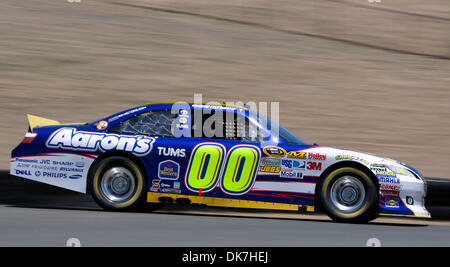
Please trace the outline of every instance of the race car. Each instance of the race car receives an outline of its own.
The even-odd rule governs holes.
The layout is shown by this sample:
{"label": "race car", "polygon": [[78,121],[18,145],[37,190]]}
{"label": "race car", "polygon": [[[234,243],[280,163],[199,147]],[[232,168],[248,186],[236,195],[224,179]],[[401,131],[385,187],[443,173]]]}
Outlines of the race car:
{"label": "race car", "polygon": [[106,210],[119,211],[133,209],[146,202],[156,206],[162,203],[193,204],[222,207],[287,210],[303,212],[313,212],[319,208],[335,221],[344,222],[367,222],[381,215],[395,215],[430,218],[430,214],[425,207],[426,183],[419,171],[402,163],[370,154],[306,143],[271,119],[245,106],[229,106],[222,104],[184,103],[155,103],[132,108],[88,123],[66,124],[28,114],[29,128],[24,139],[12,152],[10,174],[82,193],[90,192],[97,203]]}

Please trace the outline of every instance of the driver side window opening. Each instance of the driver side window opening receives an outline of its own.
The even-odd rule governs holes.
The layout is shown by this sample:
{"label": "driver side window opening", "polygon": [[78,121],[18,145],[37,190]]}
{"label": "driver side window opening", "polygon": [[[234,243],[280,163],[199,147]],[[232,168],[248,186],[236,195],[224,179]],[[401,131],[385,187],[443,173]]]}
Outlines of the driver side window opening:
{"label": "driver side window opening", "polygon": [[[230,111],[213,110],[210,112],[192,112],[194,119],[192,120],[191,135],[192,137],[209,138],[232,140],[237,140],[249,142],[259,142],[261,138],[258,135],[257,127],[244,116],[240,114]],[[202,116],[200,120],[195,116],[198,116]]]}
{"label": "driver side window opening", "polygon": [[170,110],[161,110],[157,111],[154,111],[142,113],[128,119],[112,127],[108,132],[120,134],[139,135],[151,136],[156,137],[174,137],[174,127],[177,116],[177,114],[172,114]]}

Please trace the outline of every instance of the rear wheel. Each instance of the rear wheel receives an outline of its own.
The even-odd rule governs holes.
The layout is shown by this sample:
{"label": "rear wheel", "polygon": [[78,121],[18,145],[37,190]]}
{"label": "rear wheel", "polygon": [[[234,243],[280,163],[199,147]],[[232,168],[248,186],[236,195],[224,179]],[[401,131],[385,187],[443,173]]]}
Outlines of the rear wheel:
{"label": "rear wheel", "polygon": [[365,172],[353,167],[344,167],[335,170],[328,174],[321,183],[319,187],[319,195],[322,206],[329,217],[336,221],[345,222],[366,222],[376,218],[377,212],[377,188],[374,182]]}
{"label": "rear wheel", "polygon": [[145,200],[147,183],[141,170],[137,164],[130,159],[120,156],[113,156],[104,159],[97,163],[90,172],[90,190],[95,201],[102,207],[107,210],[128,210],[136,207]]}

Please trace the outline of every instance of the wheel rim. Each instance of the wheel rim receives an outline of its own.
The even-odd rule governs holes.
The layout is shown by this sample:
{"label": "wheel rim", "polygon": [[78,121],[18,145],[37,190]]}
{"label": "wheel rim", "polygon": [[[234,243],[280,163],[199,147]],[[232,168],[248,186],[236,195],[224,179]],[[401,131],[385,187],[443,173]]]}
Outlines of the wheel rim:
{"label": "wheel rim", "polygon": [[347,175],[348,176],[343,176],[337,179],[332,186],[330,192],[330,196],[332,204],[343,213],[352,213],[358,210],[363,206],[366,193],[363,183],[358,179],[356,177]]}
{"label": "wheel rim", "polygon": [[100,184],[101,193],[111,202],[118,203],[125,202],[130,199],[133,195],[136,187],[134,176],[129,170],[123,167],[114,167],[107,170],[103,175],[101,179]]}

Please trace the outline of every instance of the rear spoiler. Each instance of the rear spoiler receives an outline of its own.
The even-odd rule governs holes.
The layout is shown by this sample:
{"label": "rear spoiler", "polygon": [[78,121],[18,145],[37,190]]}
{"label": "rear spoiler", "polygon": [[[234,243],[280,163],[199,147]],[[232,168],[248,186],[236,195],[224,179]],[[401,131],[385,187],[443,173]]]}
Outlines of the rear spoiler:
{"label": "rear spoiler", "polygon": [[32,132],[34,128],[45,126],[55,125],[59,125],[62,124],[58,121],[45,118],[29,114],[27,114],[27,116],[29,127],[29,131]]}
{"label": "rear spoiler", "polygon": [[34,129],[40,127],[46,126],[65,125],[83,125],[88,123],[61,123],[58,121],[45,118],[29,114],[27,114],[27,116],[29,127],[29,132],[33,132]]}

